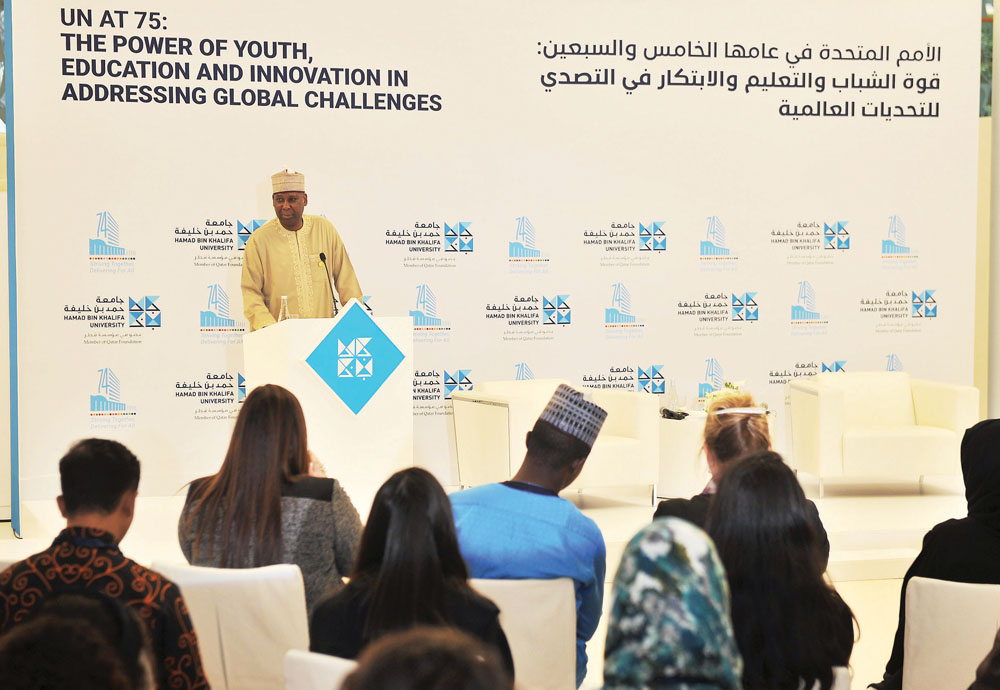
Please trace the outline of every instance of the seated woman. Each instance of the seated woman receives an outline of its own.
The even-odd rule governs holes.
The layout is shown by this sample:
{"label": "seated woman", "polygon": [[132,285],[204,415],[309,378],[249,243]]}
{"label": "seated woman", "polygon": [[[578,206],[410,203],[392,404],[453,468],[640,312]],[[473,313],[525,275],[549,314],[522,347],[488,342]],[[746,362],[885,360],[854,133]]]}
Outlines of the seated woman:
{"label": "seated woman", "polygon": [[795,476],[778,454],[767,450],[742,459],[722,475],[707,521],[707,531],[714,541],[728,576],[732,602],[732,617],[736,638],[743,660],[743,687],[747,690],[795,690],[812,687],[818,680],[822,689],[829,690],[833,681],[832,667],[848,665],[854,641],[853,613],[840,596],[824,579],[824,561],[805,496]]}
{"label": "seated woman", "polygon": [[899,690],[903,684],[903,652],[906,590],[909,580],[915,576],[967,583],[1000,584],[1000,419],[981,421],[966,431],[961,446],[961,463],[968,507],[968,516],[961,519],[950,519],[935,526],[925,535],[921,551],[905,575],[901,589],[898,624],[893,647],[882,680],[869,686],[882,690]]}
{"label": "seated woman", "polygon": [[310,462],[304,417],[296,396],[278,385],[264,385],[253,390],[246,398],[237,417],[229,448],[219,473],[192,481],[179,523],[179,540],[185,556],[192,565],[232,568],[246,568],[281,563],[298,564],[303,574],[307,604],[309,609],[332,588],[341,584],[342,578],[353,566],[361,528],[358,512],[337,480],[309,475]]}
{"label": "seated woman", "polygon": [[[702,493],[689,499],[676,498],[663,501],[657,507],[653,518],[671,516],[683,518],[704,529],[716,487],[726,469],[745,456],[770,449],[770,440],[767,409],[756,405],[752,396],[748,394],[733,394],[712,401],[708,406],[704,432],[704,450],[712,480]],[[829,540],[813,501],[807,501],[809,516],[820,540],[824,571],[829,554]]]}
{"label": "seated woman", "polygon": [[513,663],[507,640],[498,620],[499,611],[491,601],[473,591],[469,585],[467,568],[459,550],[450,501],[433,475],[421,468],[409,468],[393,474],[377,492],[362,536],[357,559],[348,585],[317,605],[310,619],[310,651],[354,659],[366,645],[387,633],[403,630],[422,624],[449,626],[461,629],[495,649],[507,671],[513,676]]}
{"label": "seated woman", "polygon": [[726,576],[712,542],[704,532],[687,521],[675,518],[652,521],[627,544],[614,581],[604,660],[604,690],[632,690],[650,688],[741,690],[741,661],[733,633]]}

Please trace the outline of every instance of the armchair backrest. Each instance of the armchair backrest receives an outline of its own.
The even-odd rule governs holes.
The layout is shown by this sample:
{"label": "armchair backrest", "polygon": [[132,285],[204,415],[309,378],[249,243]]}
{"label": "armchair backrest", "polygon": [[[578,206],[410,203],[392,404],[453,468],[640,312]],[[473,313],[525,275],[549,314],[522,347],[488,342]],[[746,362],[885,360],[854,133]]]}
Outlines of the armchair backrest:
{"label": "armchair backrest", "polygon": [[843,394],[843,417],[845,430],[878,426],[911,426],[915,424],[914,408],[909,374],[905,372],[827,372],[816,375],[815,380],[819,386],[839,389]]}
{"label": "armchair backrest", "polygon": [[286,564],[244,569],[223,569],[154,562],[153,568],[174,582],[181,590],[199,641],[199,647],[208,680],[216,690],[270,690],[283,687],[283,660],[288,649],[307,650],[309,645],[308,626],[303,579],[298,566]]}
{"label": "armchair backrest", "polygon": [[530,418],[533,424],[546,405],[559,384],[568,382],[561,379],[533,379],[531,380],[489,381],[476,384],[476,391],[487,395],[502,397],[517,401],[520,413],[525,419]]}
{"label": "armchair backrest", "polygon": [[576,602],[573,581],[568,578],[549,580],[530,579],[518,580],[496,580],[476,579],[470,580],[470,585],[495,603],[500,610],[499,620],[508,640],[515,667],[515,686],[527,690],[572,690],[575,686],[576,652]]}
{"label": "armchair backrest", "polygon": [[906,622],[904,632],[903,690],[964,690],[974,681],[976,668],[992,647],[995,634],[1000,623],[1000,585],[960,583],[919,577],[913,577],[908,583],[905,601]]}

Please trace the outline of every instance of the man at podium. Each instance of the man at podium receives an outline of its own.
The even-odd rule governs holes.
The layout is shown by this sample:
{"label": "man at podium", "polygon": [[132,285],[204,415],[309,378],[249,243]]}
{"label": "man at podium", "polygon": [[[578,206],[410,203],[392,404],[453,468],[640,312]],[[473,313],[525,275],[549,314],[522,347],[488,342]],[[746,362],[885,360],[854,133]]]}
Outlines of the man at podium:
{"label": "man at podium", "polygon": [[328,318],[334,315],[334,297],[331,282],[331,274],[342,304],[353,298],[362,301],[362,292],[344,244],[334,226],[322,217],[302,214],[308,202],[303,174],[285,170],[272,175],[272,201],[276,217],[253,232],[245,247],[241,284],[245,315],[252,331],[274,324],[279,316],[282,295],[287,297],[289,312],[301,318]]}

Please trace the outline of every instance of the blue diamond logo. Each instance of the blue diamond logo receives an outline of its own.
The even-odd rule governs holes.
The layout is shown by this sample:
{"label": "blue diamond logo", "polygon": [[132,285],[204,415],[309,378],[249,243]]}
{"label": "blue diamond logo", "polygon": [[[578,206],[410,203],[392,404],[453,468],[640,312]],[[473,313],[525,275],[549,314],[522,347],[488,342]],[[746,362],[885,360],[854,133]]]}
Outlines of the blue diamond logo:
{"label": "blue diamond logo", "polygon": [[364,308],[355,302],[307,358],[306,362],[338,397],[356,414],[360,412],[404,359],[404,355],[372,319]]}

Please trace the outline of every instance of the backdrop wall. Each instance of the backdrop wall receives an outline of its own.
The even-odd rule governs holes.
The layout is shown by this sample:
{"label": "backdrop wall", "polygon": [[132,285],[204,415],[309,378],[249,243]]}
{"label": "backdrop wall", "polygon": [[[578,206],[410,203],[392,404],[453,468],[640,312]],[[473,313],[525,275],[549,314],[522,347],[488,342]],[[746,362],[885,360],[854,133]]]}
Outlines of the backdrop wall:
{"label": "backdrop wall", "polygon": [[[727,380],[741,381],[760,398],[781,410],[787,380],[823,370],[904,369],[915,375],[962,383],[972,382],[979,6],[977,2],[843,2],[831,7],[784,0],[728,3],[724,12],[699,2],[514,2],[488,8],[455,1],[340,3],[160,3],[136,10],[98,1],[71,8],[38,0],[12,3],[18,309],[20,482],[24,499],[57,494],[57,460],[72,440],[93,434],[120,438],[144,459],[143,494],[167,494],[219,466],[242,395],[241,246],[256,224],[271,217],[269,174],[286,166],[306,173],[310,212],[324,214],[341,230],[373,312],[414,318],[414,459],[451,484],[456,478],[448,432],[450,391],[494,378],[562,377],[582,386],[614,386],[667,395],[673,379],[678,396],[690,405]],[[338,463],[364,459],[325,458],[334,475]]]}

